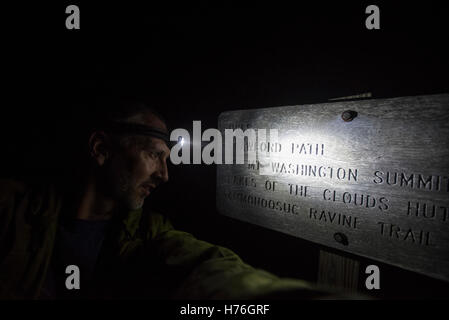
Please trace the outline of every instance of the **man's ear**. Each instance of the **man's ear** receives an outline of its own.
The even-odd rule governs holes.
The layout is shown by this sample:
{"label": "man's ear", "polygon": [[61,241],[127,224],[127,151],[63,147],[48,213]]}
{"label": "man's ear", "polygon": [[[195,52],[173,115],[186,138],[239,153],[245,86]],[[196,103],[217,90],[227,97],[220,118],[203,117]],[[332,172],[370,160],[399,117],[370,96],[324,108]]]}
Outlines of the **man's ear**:
{"label": "man's ear", "polygon": [[110,147],[110,142],[109,138],[105,132],[101,131],[96,131],[91,134],[89,141],[89,150],[91,156],[99,166],[102,166],[105,162],[110,156],[111,152]]}

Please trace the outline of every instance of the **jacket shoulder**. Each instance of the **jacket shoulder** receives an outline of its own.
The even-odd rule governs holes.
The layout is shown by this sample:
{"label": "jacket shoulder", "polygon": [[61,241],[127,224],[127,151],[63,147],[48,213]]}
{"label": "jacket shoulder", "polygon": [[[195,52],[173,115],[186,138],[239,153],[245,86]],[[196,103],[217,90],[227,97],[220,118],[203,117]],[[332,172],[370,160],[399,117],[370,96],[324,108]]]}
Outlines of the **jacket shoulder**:
{"label": "jacket shoulder", "polygon": [[149,239],[153,239],[162,234],[166,232],[174,229],[168,217],[160,213],[152,211],[151,211],[146,214],[147,219],[146,220],[145,224],[146,223],[148,228],[149,234]]}
{"label": "jacket shoulder", "polygon": [[[49,211],[48,214],[58,211],[62,202],[62,198],[54,184],[48,182],[42,183],[40,182],[34,183],[11,179],[0,179],[0,207],[1,211],[26,211],[34,215],[42,211]],[[8,208],[12,210],[7,210]]]}

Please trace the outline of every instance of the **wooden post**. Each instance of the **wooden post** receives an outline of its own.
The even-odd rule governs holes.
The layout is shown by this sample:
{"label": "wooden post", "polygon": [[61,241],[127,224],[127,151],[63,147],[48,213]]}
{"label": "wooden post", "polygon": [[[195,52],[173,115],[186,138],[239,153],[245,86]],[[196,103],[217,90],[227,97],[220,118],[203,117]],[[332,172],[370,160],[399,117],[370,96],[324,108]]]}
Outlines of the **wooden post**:
{"label": "wooden post", "polygon": [[342,290],[348,292],[357,292],[359,275],[359,261],[332,253],[324,250],[320,250],[318,277],[318,284],[319,284]]}

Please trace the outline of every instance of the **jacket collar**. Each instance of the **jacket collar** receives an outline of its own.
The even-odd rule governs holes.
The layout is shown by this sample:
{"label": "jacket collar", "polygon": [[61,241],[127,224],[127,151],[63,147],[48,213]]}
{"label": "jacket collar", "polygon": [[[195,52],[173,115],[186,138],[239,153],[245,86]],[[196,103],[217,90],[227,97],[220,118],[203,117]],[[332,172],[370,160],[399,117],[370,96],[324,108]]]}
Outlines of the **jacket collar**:
{"label": "jacket collar", "polygon": [[122,219],[122,224],[124,225],[125,231],[128,237],[133,238],[135,237],[140,224],[140,222],[142,215],[142,208],[134,210],[132,210],[125,213]]}

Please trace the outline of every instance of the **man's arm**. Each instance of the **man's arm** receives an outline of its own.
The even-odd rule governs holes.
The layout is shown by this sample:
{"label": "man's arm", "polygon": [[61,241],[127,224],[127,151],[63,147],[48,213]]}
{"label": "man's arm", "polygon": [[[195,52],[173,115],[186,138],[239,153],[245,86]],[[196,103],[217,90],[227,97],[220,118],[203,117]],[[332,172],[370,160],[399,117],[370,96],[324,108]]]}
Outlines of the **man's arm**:
{"label": "man's arm", "polygon": [[260,269],[256,269],[245,263],[232,251],[226,248],[208,243],[197,239],[188,233],[175,230],[167,220],[159,218],[160,233],[153,232],[150,245],[152,254],[169,269],[185,272],[185,276],[174,294],[174,298],[185,299],[242,299],[265,298],[324,298],[330,294],[326,291],[319,289],[308,282],[296,279],[280,278],[270,273]]}

